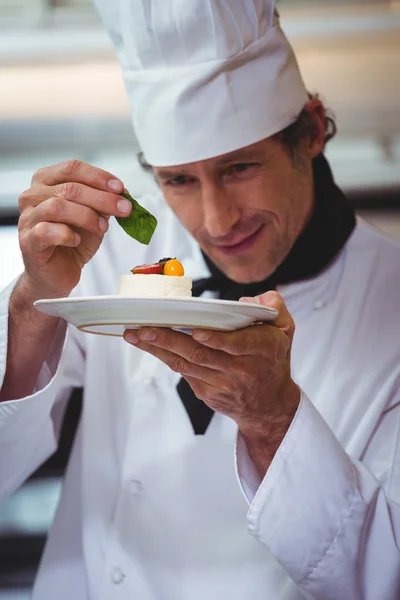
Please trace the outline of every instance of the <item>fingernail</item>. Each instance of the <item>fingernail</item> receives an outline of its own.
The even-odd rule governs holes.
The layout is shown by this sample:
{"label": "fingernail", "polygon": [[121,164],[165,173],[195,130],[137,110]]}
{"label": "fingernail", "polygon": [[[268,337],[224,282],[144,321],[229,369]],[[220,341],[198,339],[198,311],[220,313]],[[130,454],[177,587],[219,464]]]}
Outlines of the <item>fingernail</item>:
{"label": "fingernail", "polygon": [[119,193],[124,189],[124,185],[120,180],[116,179],[110,179],[108,182],[108,188],[112,191]]}
{"label": "fingernail", "polygon": [[132,205],[127,199],[122,199],[117,201],[117,207],[120,212],[124,214],[125,214],[131,211]]}
{"label": "fingernail", "polygon": [[156,338],[156,334],[154,330],[150,329],[146,329],[140,332],[140,339],[146,341],[154,341]]}
{"label": "fingernail", "polygon": [[107,230],[108,226],[108,221],[104,217],[100,216],[98,220],[98,223],[100,230],[105,231]]}
{"label": "fingernail", "polygon": [[77,247],[80,244],[81,240],[81,236],[77,233],[75,231],[74,236],[74,241]]}
{"label": "fingernail", "polygon": [[131,332],[125,336],[125,340],[129,343],[133,344],[137,344],[139,340],[137,334],[133,332]]}
{"label": "fingernail", "polygon": [[210,333],[206,331],[197,331],[193,333],[193,338],[198,341],[205,341],[209,339],[210,335]]}
{"label": "fingernail", "polygon": [[251,303],[256,304],[260,304],[260,299],[257,295],[257,297],[243,297],[239,299],[239,302]]}

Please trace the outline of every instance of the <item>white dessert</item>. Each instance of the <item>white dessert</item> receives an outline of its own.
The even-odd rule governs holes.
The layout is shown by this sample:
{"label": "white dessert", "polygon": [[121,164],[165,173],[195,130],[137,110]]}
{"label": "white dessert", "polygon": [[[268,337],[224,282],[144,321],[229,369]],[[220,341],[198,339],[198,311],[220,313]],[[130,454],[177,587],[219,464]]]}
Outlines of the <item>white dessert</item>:
{"label": "white dessert", "polygon": [[184,276],[173,276],[153,274],[128,274],[120,276],[118,295],[125,297],[167,297],[192,296],[192,279]]}

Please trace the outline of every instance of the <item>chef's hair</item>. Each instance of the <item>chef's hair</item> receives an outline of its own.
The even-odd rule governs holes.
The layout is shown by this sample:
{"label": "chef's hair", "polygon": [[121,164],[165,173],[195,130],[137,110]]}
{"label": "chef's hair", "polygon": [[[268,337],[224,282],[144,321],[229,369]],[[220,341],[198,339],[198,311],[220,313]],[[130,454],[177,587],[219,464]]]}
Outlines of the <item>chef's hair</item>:
{"label": "chef's hair", "polygon": [[[312,139],[316,134],[316,124],[314,116],[305,110],[302,110],[295,121],[289,126],[272,136],[272,138],[280,141],[296,163],[301,158],[298,151],[301,141],[307,138]],[[325,130],[325,145],[337,134],[337,128],[334,115],[330,110],[324,107],[326,127]],[[143,152],[139,152],[137,156],[140,164],[143,169],[148,172],[152,172],[152,166],[145,160]],[[309,94],[309,100],[320,99],[318,94]]]}
{"label": "chef's hair", "polygon": [[[307,138],[312,139],[317,133],[317,129],[315,117],[306,110],[302,110],[297,119],[290,125],[272,137],[282,143],[293,159],[299,158],[298,152],[301,141]],[[324,106],[325,116],[325,145],[337,134],[337,128],[334,115],[331,110]],[[309,100],[320,100],[319,94],[309,94]]]}

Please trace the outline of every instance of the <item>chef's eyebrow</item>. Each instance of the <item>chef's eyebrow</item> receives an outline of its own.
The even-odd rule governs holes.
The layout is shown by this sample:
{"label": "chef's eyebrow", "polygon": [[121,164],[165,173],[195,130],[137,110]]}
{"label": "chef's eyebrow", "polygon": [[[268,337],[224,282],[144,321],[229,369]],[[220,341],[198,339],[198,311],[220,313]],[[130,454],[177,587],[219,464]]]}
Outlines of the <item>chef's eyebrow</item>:
{"label": "chef's eyebrow", "polygon": [[[260,151],[253,149],[240,149],[222,156],[215,161],[215,166],[218,167],[234,163],[245,163],[260,160]],[[190,176],[190,164],[188,165],[183,165],[180,167],[171,167],[171,170],[156,170],[155,173],[157,179],[166,180],[182,176]]]}
{"label": "chef's eyebrow", "polygon": [[163,170],[154,172],[157,179],[165,180],[172,179],[177,177],[186,176],[190,176],[190,174],[182,169],[183,170],[177,171],[179,170],[173,171],[169,171]]}

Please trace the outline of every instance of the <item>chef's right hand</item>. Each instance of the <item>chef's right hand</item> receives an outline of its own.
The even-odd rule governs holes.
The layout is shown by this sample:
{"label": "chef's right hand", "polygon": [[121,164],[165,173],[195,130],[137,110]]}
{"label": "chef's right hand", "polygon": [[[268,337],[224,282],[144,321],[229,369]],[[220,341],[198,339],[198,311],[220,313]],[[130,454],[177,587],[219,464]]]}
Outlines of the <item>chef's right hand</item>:
{"label": "chef's right hand", "polygon": [[108,228],[108,220],[110,216],[127,216],[131,211],[131,203],[119,195],[124,189],[123,183],[107,172],[78,160],[71,160],[40,169],[33,175],[31,187],[22,193],[19,199],[21,215],[19,219],[19,241],[25,267],[23,278],[34,296],[45,298],[67,297],[79,281],[82,268],[96,253]]}

